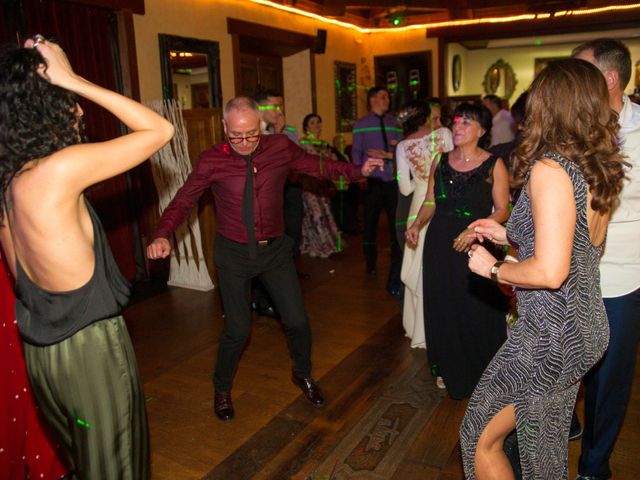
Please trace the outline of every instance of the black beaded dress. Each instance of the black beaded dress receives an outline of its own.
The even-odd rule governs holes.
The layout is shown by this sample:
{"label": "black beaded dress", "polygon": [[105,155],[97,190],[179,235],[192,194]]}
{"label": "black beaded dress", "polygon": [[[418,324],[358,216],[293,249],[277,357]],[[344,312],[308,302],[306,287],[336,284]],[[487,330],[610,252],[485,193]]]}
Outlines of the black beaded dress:
{"label": "black beaded dress", "polygon": [[[602,247],[596,247],[591,243],[587,221],[587,184],[578,166],[553,153],[548,153],[544,156],[557,161],[568,174],[573,184],[577,213],[569,275],[561,287],[555,290],[541,289],[517,289],[517,302],[519,318],[511,335],[487,368],[471,398],[461,429],[461,445],[465,475],[468,480],[475,479],[474,463],[477,441],[489,421],[506,406],[514,404],[516,417],[517,433],[523,476],[525,480],[559,480],[567,478],[568,438],[571,419],[580,379],[602,356],[608,344],[608,324],[600,290],[599,260]],[[530,198],[524,187],[507,226],[508,239],[517,247],[521,261],[532,256],[534,252],[534,228]]]}
{"label": "black beaded dress", "polygon": [[457,171],[449,165],[448,154],[443,154],[435,173],[435,196],[436,208],[426,233],[423,260],[423,273],[425,328],[428,361],[443,379],[450,396],[455,399],[469,398],[484,370],[506,338],[505,316],[508,309],[507,299],[491,281],[473,274],[468,268],[468,254],[453,249],[453,241],[472,221],[491,215],[493,204],[492,192],[493,172],[497,157],[491,156],[475,169],[464,172]]}

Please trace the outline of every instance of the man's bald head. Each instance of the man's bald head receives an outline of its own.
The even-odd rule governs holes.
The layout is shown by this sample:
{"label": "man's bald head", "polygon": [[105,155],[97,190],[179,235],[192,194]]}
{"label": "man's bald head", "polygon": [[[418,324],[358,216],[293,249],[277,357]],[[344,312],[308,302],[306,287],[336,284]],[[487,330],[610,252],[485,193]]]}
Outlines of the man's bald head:
{"label": "man's bald head", "polygon": [[248,97],[239,96],[229,100],[225,106],[223,113],[223,117],[226,122],[228,117],[231,112],[238,112],[249,113],[253,112],[257,116],[259,116],[259,107],[257,103],[252,99]]}
{"label": "man's bald head", "polygon": [[225,134],[230,141],[232,148],[241,155],[247,155],[252,153],[257,146],[259,140],[260,130],[260,120],[258,106],[256,102],[252,99],[247,97],[237,97],[226,103],[223,113],[223,122]]}

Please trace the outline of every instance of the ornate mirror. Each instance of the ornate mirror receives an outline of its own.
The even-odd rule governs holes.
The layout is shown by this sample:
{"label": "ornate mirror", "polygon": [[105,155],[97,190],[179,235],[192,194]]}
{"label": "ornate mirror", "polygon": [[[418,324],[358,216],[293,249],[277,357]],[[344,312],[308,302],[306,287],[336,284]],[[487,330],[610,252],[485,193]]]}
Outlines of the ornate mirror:
{"label": "ornate mirror", "polygon": [[159,41],[163,89],[163,95],[165,99],[173,98],[181,102],[183,109],[195,109],[221,107],[221,96],[219,76],[219,47],[217,42],[194,39],[163,34],[158,34]]}
{"label": "ornate mirror", "polygon": [[456,92],[460,89],[462,68],[461,56],[457,54],[453,56],[452,67],[452,72],[451,70],[452,78],[452,86],[454,91]]}
{"label": "ornate mirror", "polygon": [[517,81],[516,76],[512,68],[508,63],[501,59],[500,59],[490,66],[485,74],[483,83],[485,94],[493,94],[498,96],[507,100],[513,95]]}

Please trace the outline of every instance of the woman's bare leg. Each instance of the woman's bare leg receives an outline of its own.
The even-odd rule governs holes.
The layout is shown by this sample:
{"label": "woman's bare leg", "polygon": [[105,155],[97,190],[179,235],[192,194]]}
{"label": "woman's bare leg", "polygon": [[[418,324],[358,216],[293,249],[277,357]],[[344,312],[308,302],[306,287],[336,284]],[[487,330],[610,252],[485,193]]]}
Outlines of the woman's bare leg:
{"label": "woman's bare leg", "polygon": [[515,410],[513,404],[509,404],[495,415],[489,422],[483,431],[479,438],[476,450],[475,460],[476,480],[514,480],[514,474],[510,463],[503,450],[503,444],[506,436],[516,428]]}

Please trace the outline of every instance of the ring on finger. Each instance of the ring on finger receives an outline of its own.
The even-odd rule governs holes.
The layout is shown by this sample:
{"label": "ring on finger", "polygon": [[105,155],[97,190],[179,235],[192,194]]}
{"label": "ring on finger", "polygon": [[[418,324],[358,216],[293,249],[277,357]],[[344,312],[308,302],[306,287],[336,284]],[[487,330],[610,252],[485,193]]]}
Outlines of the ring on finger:
{"label": "ring on finger", "polygon": [[471,258],[473,253],[473,250],[469,249],[467,253],[469,258]]}
{"label": "ring on finger", "polygon": [[34,48],[41,44],[46,40],[44,36],[40,34],[36,34],[32,38],[34,42],[33,47]]}

